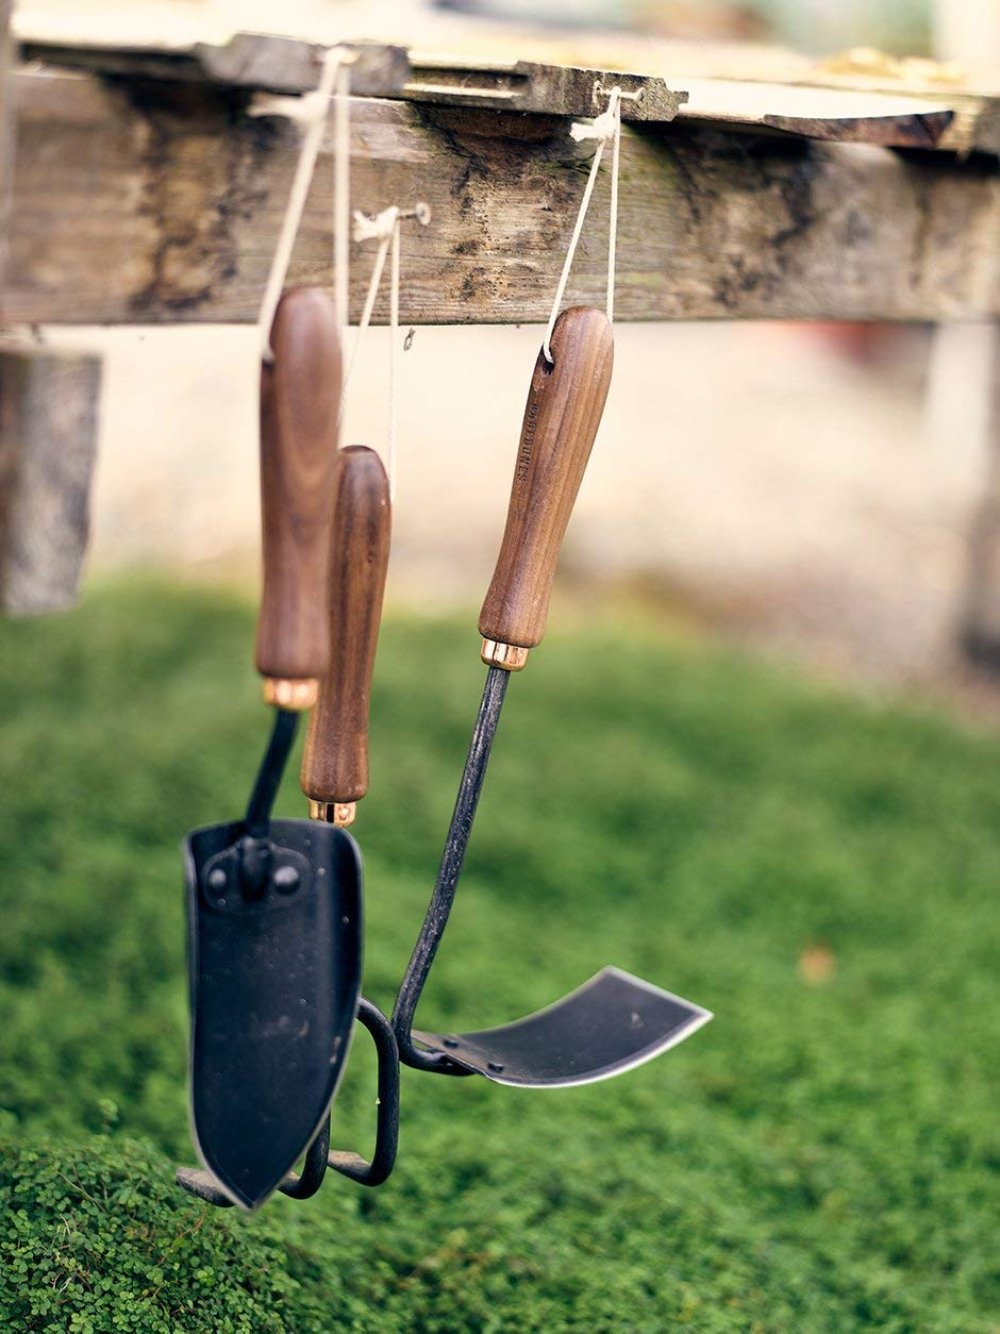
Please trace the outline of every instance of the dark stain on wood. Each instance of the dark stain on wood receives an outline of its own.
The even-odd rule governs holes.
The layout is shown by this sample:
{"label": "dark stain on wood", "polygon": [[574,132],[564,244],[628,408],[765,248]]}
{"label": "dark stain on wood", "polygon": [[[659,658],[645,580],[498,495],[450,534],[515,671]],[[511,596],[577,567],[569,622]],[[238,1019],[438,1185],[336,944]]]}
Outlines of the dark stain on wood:
{"label": "dark stain on wood", "polygon": [[[996,159],[910,153],[853,145],[804,144],[787,136],[739,134],[675,124],[661,129],[623,130],[616,314],[622,319],[763,318],[927,319],[980,317],[1000,311],[1000,274],[995,261],[995,236],[1000,223],[1000,177]],[[15,176],[7,318],[20,322],[253,321],[297,158],[300,128],[282,119],[248,119],[243,101],[201,88],[110,88],[91,79],[24,74],[17,77],[23,163]],[[538,119],[489,111],[472,113],[359,99],[352,122],[352,202],[366,212],[425,199],[434,214],[429,227],[406,227],[401,318],[411,324],[545,320],[583,189],[594,145],[570,142],[568,121],[542,117],[533,134],[502,132]],[[290,270],[289,283],[328,281],[330,260],[329,143],[322,152]],[[602,169],[567,300],[603,304],[606,281],[608,177]],[[353,251],[352,314],[359,312],[370,270],[370,245]],[[375,321],[385,321],[389,305],[383,296],[376,305]]]}
{"label": "dark stain on wood", "polygon": [[151,255],[149,281],[130,298],[133,306],[174,312],[193,310],[211,301],[216,287],[233,278],[237,268],[232,227],[234,212],[247,217],[252,210],[237,188],[242,139],[231,131],[246,103],[245,95],[195,89],[186,84],[118,81],[129,102],[147,127],[147,146],[143,158],[143,199],[139,211],[152,220],[159,240]]}

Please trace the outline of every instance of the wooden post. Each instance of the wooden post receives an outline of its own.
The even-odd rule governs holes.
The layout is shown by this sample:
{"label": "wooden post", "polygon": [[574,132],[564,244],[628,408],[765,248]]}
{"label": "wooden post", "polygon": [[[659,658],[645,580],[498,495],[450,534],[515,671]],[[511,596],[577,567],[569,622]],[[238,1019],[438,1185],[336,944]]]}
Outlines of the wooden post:
{"label": "wooden post", "polygon": [[41,349],[0,352],[0,607],[7,612],[23,614],[65,609],[75,601],[89,530],[90,486],[96,452],[101,369],[101,359],[93,354],[56,353]]}
{"label": "wooden post", "polygon": [[[90,488],[96,450],[101,363],[97,356],[26,348],[16,345],[0,351],[0,609],[14,614],[61,610],[75,601],[89,529]],[[8,228],[15,149],[13,127],[10,20],[11,0],[0,0],[0,323],[4,318]]]}
{"label": "wooden post", "polygon": [[[991,340],[990,370],[991,380],[984,388],[989,395],[989,415],[986,435],[987,475],[983,494],[973,519],[970,537],[969,573],[961,635],[962,647],[971,661],[1000,673],[1000,321],[982,326],[981,337]],[[979,386],[974,383],[968,387],[973,393]]]}
{"label": "wooden post", "polygon": [[[992,320],[972,328],[938,325],[932,357],[938,366],[958,371],[958,360],[952,353],[956,347],[968,364],[969,350],[976,352],[971,368],[962,370],[961,393],[945,394],[950,430],[979,432],[985,410],[986,477],[984,491],[972,520],[969,544],[969,565],[961,630],[961,646],[969,659],[996,672],[1000,671],[1000,321]],[[979,63],[990,69],[1000,55],[1000,16],[991,0],[937,0],[934,6],[936,56],[974,67]]]}

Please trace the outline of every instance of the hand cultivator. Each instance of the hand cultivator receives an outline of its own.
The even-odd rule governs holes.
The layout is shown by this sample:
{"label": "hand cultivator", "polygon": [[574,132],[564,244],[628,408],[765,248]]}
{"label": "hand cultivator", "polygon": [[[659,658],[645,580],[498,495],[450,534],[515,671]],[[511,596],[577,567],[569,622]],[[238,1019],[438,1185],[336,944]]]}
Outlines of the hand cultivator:
{"label": "hand cultivator", "polygon": [[[365,448],[335,449],[339,372],[335,320],[318,292],[298,291],[283,297],[273,327],[274,364],[262,372],[262,461],[265,574],[257,657],[268,699],[277,706],[274,732],[244,818],[194,832],[186,843],[191,965],[193,1125],[205,1171],[182,1169],[179,1184],[212,1203],[255,1208],[275,1189],[300,1199],[316,1193],[329,1167],[367,1186],[383,1183],[394,1165],[399,1114],[399,1065],[445,1075],[480,1075],[496,1083],[547,1088],[594,1082],[624,1072],[679,1043],[712,1017],[707,1011],[616,968],[606,968],[554,1005],[509,1024],[471,1033],[415,1031],[412,1022],[452,908],[507,684],[543,636],[558,555],[602,414],[612,371],[613,341],[610,322],[597,310],[576,307],[561,314],[532,375],[500,557],[479,620],[487,679],[431,902],[389,1022],[361,993],[362,877],[358,847],[345,829],[366,789],[369,694],[388,553],[389,491],[378,456]],[[355,1020],[372,1032],[379,1060],[376,1148],[372,1160],[329,1149],[329,1111],[344,1067]],[[313,707],[302,775],[311,820],[271,820],[270,810],[293,740],[297,710]],[[291,1167],[305,1153],[301,1175]]]}

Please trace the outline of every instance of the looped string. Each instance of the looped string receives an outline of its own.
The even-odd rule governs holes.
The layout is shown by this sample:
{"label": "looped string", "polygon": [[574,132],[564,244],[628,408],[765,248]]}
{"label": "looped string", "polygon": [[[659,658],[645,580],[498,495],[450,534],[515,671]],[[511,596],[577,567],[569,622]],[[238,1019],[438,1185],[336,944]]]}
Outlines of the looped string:
{"label": "looped string", "polygon": [[353,214],[353,222],[352,235],[355,242],[362,242],[369,239],[377,239],[382,241],[391,237],[399,219],[400,209],[396,206],[391,206],[371,218],[356,209]]}
{"label": "looped string", "polygon": [[[333,194],[332,198],[334,303],[343,345],[349,320],[350,158],[350,117],[349,72],[346,68],[338,81],[334,112]],[[344,383],[342,372],[341,391]]]}
{"label": "looped string", "polygon": [[378,246],[344,384],[345,389],[351,377],[364,333],[370,325],[387,258],[391,255],[390,270],[390,319],[387,469],[390,485],[390,499],[395,500],[397,465],[398,407],[398,350],[401,232],[401,223],[404,218],[415,218],[424,227],[430,220],[430,208],[421,201],[411,210],[404,212],[397,206],[391,206],[371,218],[358,211],[353,212],[353,241],[379,240]]}
{"label": "looped string", "polygon": [[[349,71],[354,55],[339,46],[326,51],[317,90],[298,98],[257,95],[250,106],[251,116],[285,115],[304,123],[306,127],[259,314],[258,325],[263,360],[273,362],[270,332],[309,192],[325,124],[334,90],[333,219],[333,258],[334,298],[338,324],[346,341],[349,313],[348,263],[350,238],[349,179],[350,166]],[[342,375],[337,433],[339,437],[347,385],[354,367],[363,334],[369,328],[387,257],[391,250],[388,469],[391,491],[394,496],[398,425],[397,366],[400,272],[400,221],[413,216],[422,226],[430,223],[430,208],[422,201],[405,213],[395,205],[370,218],[359,212],[354,213],[353,238],[357,243],[376,238],[379,245],[346,375]]]}
{"label": "looped string", "polygon": [[616,86],[608,93],[608,105],[605,111],[588,124],[574,122],[569,133],[576,142],[594,139],[597,145],[557,288],[542,347],[544,356],[551,365],[554,361],[550,347],[550,339],[564,298],[570,272],[587,213],[606,145],[612,143],[612,161],[606,308],[609,321],[613,321],[614,309],[621,123],[621,88]]}
{"label": "looped string", "polygon": [[335,299],[341,324],[346,323],[347,219],[347,184],[349,165],[349,66],[354,60],[353,54],[340,46],[325,51],[318,87],[315,91],[297,98],[255,97],[249,109],[250,116],[285,115],[300,121],[306,126],[292,183],[258,317],[258,328],[264,361],[271,362],[270,333],[275,311],[283,288],[313,176],[331,97],[336,89],[335,160],[335,215],[342,215],[344,229],[336,228]]}

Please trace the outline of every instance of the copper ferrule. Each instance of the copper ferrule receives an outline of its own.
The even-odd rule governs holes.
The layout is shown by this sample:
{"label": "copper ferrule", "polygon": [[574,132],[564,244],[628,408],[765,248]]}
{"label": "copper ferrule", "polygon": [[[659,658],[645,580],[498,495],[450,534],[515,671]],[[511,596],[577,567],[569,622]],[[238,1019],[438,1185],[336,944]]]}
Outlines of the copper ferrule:
{"label": "copper ferrule", "polygon": [[486,665],[499,668],[509,672],[521,671],[527,663],[529,649],[523,647],[489,639],[484,639],[482,644],[481,655],[482,660]]}
{"label": "copper ferrule", "polygon": [[314,679],[292,679],[265,677],[263,683],[263,698],[267,704],[294,712],[309,710],[317,701],[319,690],[319,682]]}
{"label": "copper ferrule", "polygon": [[354,823],[356,815],[356,802],[333,802],[319,801],[311,799],[309,805],[309,815],[310,819],[340,827],[347,827]]}

